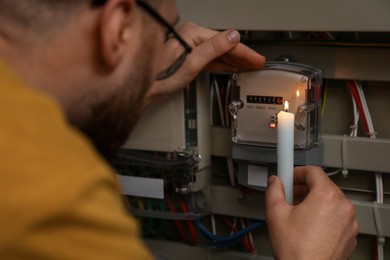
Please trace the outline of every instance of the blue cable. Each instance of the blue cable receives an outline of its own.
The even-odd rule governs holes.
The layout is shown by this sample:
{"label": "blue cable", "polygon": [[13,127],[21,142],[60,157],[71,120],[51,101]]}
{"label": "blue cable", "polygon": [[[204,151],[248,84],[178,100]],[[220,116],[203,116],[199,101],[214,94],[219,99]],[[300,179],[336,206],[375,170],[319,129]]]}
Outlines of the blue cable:
{"label": "blue cable", "polygon": [[[202,234],[211,241],[213,245],[219,248],[226,248],[242,239],[244,236],[251,232],[255,229],[261,227],[266,222],[262,221],[258,221],[253,223],[249,226],[237,232],[232,235],[227,237],[223,237],[217,236],[215,235],[211,232],[203,225],[199,219],[195,219],[194,222],[197,227]],[[192,212],[193,211],[193,207],[191,201],[191,196],[188,201],[188,202]]]}
{"label": "blue cable", "polygon": [[223,237],[217,236],[215,235],[206,228],[200,221],[201,220],[195,220],[194,222],[202,234],[207,238],[212,241],[212,243],[216,246],[221,248],[225,248],[237,242],[243,238],[246,235],[251,232],[255,229],[260,227],[265,223],[261,221],[256,222],[245,228],[237,232],[232,235],[227,237]]}

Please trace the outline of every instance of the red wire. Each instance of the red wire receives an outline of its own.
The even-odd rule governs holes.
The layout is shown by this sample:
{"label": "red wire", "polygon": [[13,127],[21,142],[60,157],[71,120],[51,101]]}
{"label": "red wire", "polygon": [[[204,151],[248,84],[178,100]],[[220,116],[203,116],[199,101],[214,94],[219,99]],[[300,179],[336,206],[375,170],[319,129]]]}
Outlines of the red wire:
{"label": "red wire", "polygon": [[[228,220],[224,217],[222,217],[222,220],[231,228],[233,232],[237,233],[238,231],[238,229]],[[250,247],[249,242],[246,236],[242,238],[244,239],[242,240],[245,247],[248,252],[253,252],[254,250],[255,249],[251,250],[251,245]]]}
{"label": "red wire", "polygon": [[[183,242],[185,242],[187,241],[185,235],[184,230],[179,220],[175,220],[175,223],[178,230],[180,236]],[[176,213],[176,210],[172,200],[171,200],[169,196],[166,196],[166,200],[167,204],[168,207],[171,212]]]}
{"label": "red wire", "polygon": [[379,259],[378,252],[378,242],[376,238],[375,244],[374,257],[375,260],[378,260]]}
{"label": "red wire", "polygon": [[364,124],[365,132],[369,134],[369,130],[367,121],[361,101],[355,84],[353,81],[347,81],[347,85],[351,92],[354,98],[359,110],[361,116]]}
{"label": "red wire", "polygon": [[356,102],[360,113],[362,117],[366,132],[368,132],[368,125],[364,110],[362,104],[361,100],[356,87],[355,83],[352,81],[347,81],[347,84]]}
{"label": "red wire", "polygon": [[[357,90],[357,86],[356,86],[355,82],[351,81],[347,81],[347,84],[349,88],[352,93],[357,104],[364,123],[366,135],[369,135],[370,133],[366,117],[361,101],[360,96]],[[375,242],[376,246],[374,252],[374,259],[377,260],[379,259],[377,246],[378,247],[377,241]]]}
{"label": "red wire", "polygon": [[[197,235],[193,224],[191,220],[187,220],[187,224],[190,232],[191,234],[193,245],[196,245],[198,241],[197,240]],[[182,198],[181,196],[180,198],[180,204],[183,212],[185,213],[189,213],[189,209],[187,209],[187,207]]]}
{"label": "red wire", "polygon": [[[250,234],[252,233],[248,233],[246,236],[247,238],[248,244],[250,248],[250,251],[248,252],[252,253],[255,252],[255,248],[250,237],[251,236]],[[245,221],[244,219],[244,223],[245,227],[248,227],[249,225],[248,221]]]}
{"label": "red wire", "polygon": [[222,217],[222,220],[230,227],[233,232],[238,232],[238,229],[228,220],[224,217]]}

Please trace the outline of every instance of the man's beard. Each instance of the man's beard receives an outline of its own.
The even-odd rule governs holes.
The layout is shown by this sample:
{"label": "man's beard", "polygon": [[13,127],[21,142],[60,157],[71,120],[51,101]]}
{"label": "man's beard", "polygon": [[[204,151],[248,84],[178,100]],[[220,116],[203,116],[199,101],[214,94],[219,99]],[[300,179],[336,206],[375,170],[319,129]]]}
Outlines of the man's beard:
{"label": "man's beard", "polygon": [[145,96],[152,83],[151,74],[151,52],[145,52],[144,57],[138,57],[136,66],[134,70],[130,71],[128,75],[117,89],[119,90],[104,102],[93,106],[91,109],[92,112],[89,118],[80,124],[76,125],[84,134],[88,136],[93,143],[100,154],[108,161],[112,158],[127,139],[131,130],[135,125],[139,119],[143,110],[143,104]]}

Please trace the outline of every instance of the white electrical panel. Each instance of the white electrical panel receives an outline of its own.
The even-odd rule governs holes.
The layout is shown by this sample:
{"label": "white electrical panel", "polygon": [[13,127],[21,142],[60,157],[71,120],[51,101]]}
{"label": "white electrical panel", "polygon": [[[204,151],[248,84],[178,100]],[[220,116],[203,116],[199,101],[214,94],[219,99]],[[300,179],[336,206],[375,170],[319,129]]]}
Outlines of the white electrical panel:
{"label": "white electrical panel", "polygon": [[[208,86],[199,82],[207,82],[209,77],[205,74],[199,78],[183,90],[178,92],[164,101],[151,107],[144,113],[121,150],[112,161],[112,165],[118,170],[118,179],[122,187],[122,193],[129,198],[130,209],[135,216],[152,216],[158,218],[175,218],[184,216],[189,217],[196,217],[200,214],[205,214],[209,209],[208,205],[200,207],[195,207],[194,193],[203,194],[210,185],[208,167],[210,163],[210,136]],[[187,215],[183,214],[172,214],[168,212],[160,212],[162,208],[171,198],[186,198],[192,206]],[[136,202],[145,200],[148,204],[149,208],[140,207]],[[133,205],[133,201],[137,206]]]}
{"label": "white electrical panel", "polygon": [[144,113],[135,127],[132,131],[129,138],[122,148],[129,149],[146,150],[150,151],[171,152],[177,149],[185,149],[186,145],[185,120],[184,96],[182,92],[178,92],[165,101],[149,107]]}
{"label": "white electrical panel", "polygon": [[202,73],[195,82],[182,91],[176,93],[160,103],[155,104],[151,106],[145,111],[122,148],[126,149],[146,151],[171,153],[180,152],[185,152],[196,153],[200,155],[201,159],[199,166],[200,169],[210,165],[210,149],[209,100],[209,92],[207,84],[201,84],[208,81],[208,75]]}

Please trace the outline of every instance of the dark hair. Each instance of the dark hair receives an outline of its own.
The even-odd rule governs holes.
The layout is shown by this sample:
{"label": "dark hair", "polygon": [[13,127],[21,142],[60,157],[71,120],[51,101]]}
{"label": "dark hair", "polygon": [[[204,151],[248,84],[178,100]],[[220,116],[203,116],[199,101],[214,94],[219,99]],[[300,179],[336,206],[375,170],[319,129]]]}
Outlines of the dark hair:
{"label": "dark hair", "polygon": [[82,5],[89,4],[87,0],[0,0],[0,19],[5,19],[22,29],[34,30],[38,30],[41,32],[47,31],[63,22],[67,21],[73,17],[73,16]]}

